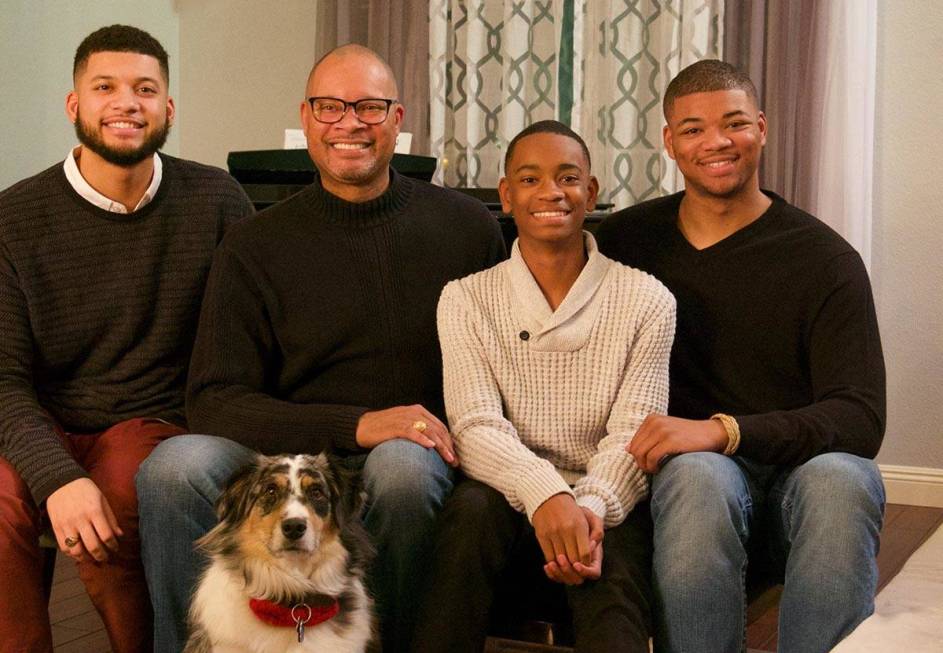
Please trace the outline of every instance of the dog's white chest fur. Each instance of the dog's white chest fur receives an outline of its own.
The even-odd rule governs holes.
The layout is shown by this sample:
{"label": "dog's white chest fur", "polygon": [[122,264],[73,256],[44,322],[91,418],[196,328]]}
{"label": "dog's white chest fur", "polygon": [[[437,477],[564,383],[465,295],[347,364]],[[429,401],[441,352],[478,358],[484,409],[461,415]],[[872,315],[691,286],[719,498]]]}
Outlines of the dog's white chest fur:
{"label": "dog's white chest fur", "polygon": [[366,606],[362,604],[347,617],[347,621],[341,629],[333,619],[305,629],[304,641],[299,644],[295,628],[270,626],[259,619],[250,610],[243,583],[224,570],[212,566],[207,572],[195,597],[193,609],[200,614],[199,618],[212,644],[212,653],[293,653],[318,652],[357,653],[364,651],[371,635],[371,628]]}

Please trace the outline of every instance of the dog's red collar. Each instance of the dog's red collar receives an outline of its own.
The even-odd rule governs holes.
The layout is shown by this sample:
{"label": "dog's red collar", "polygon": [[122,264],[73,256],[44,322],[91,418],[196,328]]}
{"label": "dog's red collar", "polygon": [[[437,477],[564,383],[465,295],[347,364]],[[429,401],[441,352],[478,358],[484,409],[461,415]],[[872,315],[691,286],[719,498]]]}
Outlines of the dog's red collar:
{"label": "dog's red collar", "polygon": [[[338,614],[340,608],[337,600],[329,597],[319,597],[321,600],[314,605],[307,603],[299,603],[291,606],[287,606],[262,599],[250,598],[249,607],[258,619],[272,626],[297,627],[300,622],[306,627],[312,627],[328,620]],[[323,599],[327,599],[327,603]]]}

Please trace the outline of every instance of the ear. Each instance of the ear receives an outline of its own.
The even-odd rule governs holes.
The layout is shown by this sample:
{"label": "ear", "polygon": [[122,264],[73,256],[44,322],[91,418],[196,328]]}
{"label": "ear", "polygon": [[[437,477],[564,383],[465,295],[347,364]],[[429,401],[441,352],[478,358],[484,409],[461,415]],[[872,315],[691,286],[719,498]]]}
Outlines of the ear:
{"label": "ear", "polygon": [[599,184],[597,178],[594,176],[590,176],[588,186],[588,194],[586,206],[586,211],[594,211],[598,197],[599,189]]}
{"label": "ear", "polygon": [[301,126],[306,138],[308,137],[308,130],[309,124],[313,117],[311,113],[311,107],[305,98],[300,105],[299,111]]}
{"label": "ear", "polygon": [[251,500],[250,491],[260,466],[261,456],[249,464],[234,473],[227,482],[225,490],[218,498],[215,505],[216,513],[220,522],[236,523],[245,515]]}
{"label": "ear", "polygon": [[767,133],[768,127],[766,118],[764,113],[761,110],[758,114],[757,123],[758,128],[760,132],[761,138],[761,145],[764,146],[766,145]]}
{"label": "ear", "polygon": [[346,464],[344,460],[333,452],[325,452],[331,477],[333,481],[331,489],[332,493],[337,499],[331,503],[335,506],[335,514],[339,523],[343,524],[352,519],[356,519],[360,514],[364,499],[364,492],[362,476],[361,472]]}
{"label": "ear", "polygon": [[672,133],[668,124],[663,127],[663,140],[665,147],[666,151],[671,159],[675,160],[675,155],[673,147]]}
{"label": "ear", "polygon": [[173,125],[175,117],[175,104],[172,98],[168,96],[167,103],[167,117],[168,125]]}
{"label": "ear", "polygon": [[397,133],[398,133],[401,127],[405,114],[405,107],[401,104],[398,101],[391,110],[391,117],[394,121]]}
{"label": "ear", "polygon": [[75,124],[78,114],[78,94],[73,90],[66,94],[65,103],[65,111],[71,123]]}
{"label": "ear", "polygon": [[510,186],[506,176],[500,179],[498,189],[502,207],[502,211],[507,215],[511,215]]}

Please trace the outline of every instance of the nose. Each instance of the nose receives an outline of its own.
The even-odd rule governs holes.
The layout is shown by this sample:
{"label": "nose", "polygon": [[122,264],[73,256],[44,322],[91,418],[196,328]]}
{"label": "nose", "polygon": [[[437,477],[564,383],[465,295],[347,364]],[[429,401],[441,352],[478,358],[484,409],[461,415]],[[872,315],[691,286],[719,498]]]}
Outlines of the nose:
{"label": "nose", "polygon": [[542,184],[541,183],[540,192],[540,199],[553,201],[561,199],[564,195],[562,188],[560,187],[555,179],[549,179]]}
{"label": "nose", "polygon": [[295,518],[284,519],[281,525],[282,532],[285,538],[292,541],[300,539],[306,531],[307,527],[305,519]]}
{"label": "nose", "polygon": [[115,107],[125,111],[135,111],[139,106],[139,99],[135,93],[134,90],[129,88],[116,91],[112,97],[112,103]]}
{"label": "nose", "polygon": [[729,146],[732,142],[728,135],[721,129],[713,129],[705,132],[705,147],[709,149],[723,149]]}
{"label": "nose", "polygon": [[355,111],[353,106],[348,106],[340,121],[334,124],[337,126],[345,127],[349,126],[355,129],[360,128],[367,125],[360,120]]}

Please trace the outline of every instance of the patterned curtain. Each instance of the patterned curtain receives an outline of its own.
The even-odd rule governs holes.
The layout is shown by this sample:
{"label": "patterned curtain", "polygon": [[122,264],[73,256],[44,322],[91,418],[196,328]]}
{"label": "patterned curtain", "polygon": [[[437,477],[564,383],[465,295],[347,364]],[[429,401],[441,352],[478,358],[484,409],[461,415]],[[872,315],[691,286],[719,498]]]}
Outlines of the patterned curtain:
{"label": "patterned curtain", "polygon": [[594,172],[601,182],[603,200],[623,206],[678,188],[674,165],[661,153],[661,96],[668,82],[682,67],[704,57],[720,57],[724,0],[430,0],[430,109],[431,153],[441,159],[436,181],[450,186],[495,187],[502,173],[503,154],[508,141],[525,126],[537,120],[555,118],[572,125],[586,140],[592,154]]}
{"label": "patterned curtain", "polygon": [[646,199],[680,190],[684,185],[675,165],[664,152],[662,141],[663,120],[661,102],[668,83],[682,68],[703,58],[720,58],[723,44],[723,0],[613,0],[605,2],[582,0],[574,31],[582,37],[583,47],[575,48],[574,77],[578,90],[571,126],[586,139],[593,157],[593,167],[601,185],[600,200],[611,202],[619,209]]}

